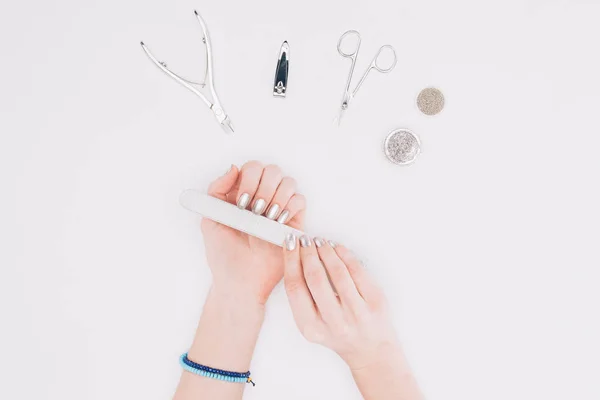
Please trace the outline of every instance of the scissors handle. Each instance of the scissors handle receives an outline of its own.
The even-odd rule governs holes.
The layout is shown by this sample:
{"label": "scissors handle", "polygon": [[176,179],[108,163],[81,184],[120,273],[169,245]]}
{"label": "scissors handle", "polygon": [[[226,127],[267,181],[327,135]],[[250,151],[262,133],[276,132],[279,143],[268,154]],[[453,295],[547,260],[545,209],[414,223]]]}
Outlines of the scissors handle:
{"label": "scissors handle", "polygon": [[[385,45],[380,47],[380,48],[372,60],[369,66],[364,73],[352,93],[353,98],[361,86],[371,70],[374,69],[381,73],[387,73],[391,72],[394,68],[397,62],[397,58],[395,50],[391,45]],[[382,53],[387,48],[391,49],[393,56],[393,60],[390,66],[386,68],[383,68],[377,64],[378,59]]]}
{"label": "scissors handle", "polygon": [[[343,101],[342,102],[342,108],[343,110],[347,107],[350,100],[351,96],[349,92],[356,61],[360,46],[361,42],[361,37],[358,31],[353,30],[349,30],[344,33],[340,38],[337,45],[337,49],[340,55],[346,58],[351,58],[351,64],[345,88]],[[356,36],[357,40],[356,47],[351,53],[347,53],[343,51],[342,47],[342,43],[346,37],[351,35]]]}
{"label": "scissors handle", "polygon": [[[397,61],[397,58],[395,50],[391,45],[382,45],[379,49],[372,61],[370,68],[373,68],[382,73],[388,73],[392,71],[396,65]],[[378,65],[378,60],[380,56],[385,49],[390,49],[393,55],[393,60],[389,67],[385,68]]]}
{"label": "scissors handle", "polygon": [[[361,41],[361,37],[359,32],[355,30],[348,30],[339,38],[337,46],[337,49],[340,55],[344,57],[351,58],[355,58],[357,55],[360,47]],[[353,35],[357,37],[357,42],[356,47],[352,52],[348,53],[344,52],[342,48],[342,43],[345,39],[347,37],[351,35]]]}

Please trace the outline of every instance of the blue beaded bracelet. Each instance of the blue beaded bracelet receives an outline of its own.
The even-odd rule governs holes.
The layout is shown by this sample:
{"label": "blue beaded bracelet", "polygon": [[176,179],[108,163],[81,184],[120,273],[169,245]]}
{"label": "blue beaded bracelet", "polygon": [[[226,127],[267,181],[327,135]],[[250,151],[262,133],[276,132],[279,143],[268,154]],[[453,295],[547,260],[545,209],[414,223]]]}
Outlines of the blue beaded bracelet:
{"label": "blue beaded bracelet", "polygon": [[243,373],[223,370],[213,368],[196,363],[188,358],[188,354],[184,353],[180,358],[180,364],[185,371],[206,377],[223,381],[238,383],[251,383],[254,387],[255,385],[250,376],[250,371],[244,372]]}

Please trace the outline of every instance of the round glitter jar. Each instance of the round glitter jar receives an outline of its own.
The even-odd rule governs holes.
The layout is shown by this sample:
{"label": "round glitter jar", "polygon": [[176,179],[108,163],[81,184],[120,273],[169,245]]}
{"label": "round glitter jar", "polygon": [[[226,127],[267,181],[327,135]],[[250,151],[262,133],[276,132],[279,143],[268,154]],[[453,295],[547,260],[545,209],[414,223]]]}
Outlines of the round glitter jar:
{"label": "round glitter jar", "polygon": [[392,162],[399,165],[408,165],[415,161],[421,150],[421,144],[419,138],[411,130],[400,128],[389,133],[384,142],[384,151],[388,159]]}
{"label": "round glitter jar", "polygon": [[445,103],[445,99],[443,93],[439,89],[430,87],[422,90],[417,98],[417,105],[420,111],[425,114],[430,116],[435,115],[439,113],[443,110]]}

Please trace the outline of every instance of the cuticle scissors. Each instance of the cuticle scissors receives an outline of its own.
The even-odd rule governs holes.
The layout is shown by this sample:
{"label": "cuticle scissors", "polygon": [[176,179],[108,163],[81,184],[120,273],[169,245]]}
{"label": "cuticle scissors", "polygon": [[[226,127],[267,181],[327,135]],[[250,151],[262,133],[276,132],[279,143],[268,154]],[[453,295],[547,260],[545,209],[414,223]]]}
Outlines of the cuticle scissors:
{"label": "cuticle scissors", "polygon": [[[384,45],[380,47],[366,70],[363,74],[353,91],[350,91],[350,86],[352,79],[357,57],[359,52],[361,41],[361,37],[359,32],[355,30],[348,30],[340,38],[337,45],[337,49],[339,54],[346,58],[350,58],[352,61],[340,109],[339,115],[337,121],[339,126],[343,115],[352,100],[365,80],[369,72],[374,69],[381,73],[388,73],[393,70],[397,62],[397,58],[395,50],[391,45]],[[385,49],[391,49],[393,56],[393,61],[389,67],[383,68],[376,63],[379,57]],[[358,40],[356,47],[352,52],[347,53],[342,50],[342,43],[346,37],[351,35],[355,35]]]}
{"label": "cuticle scissors", "polygon": [[[213,72],[212,48],[208,29],[206,24],[198,12],[193,10],[201,26],[204,35],[202,39],[206,49],[206,68],[204,80],[201,84],[184,78],[176,74],[167,68],[167,64],[157,60],[143,42],[140,43],[143,49],[152,62],[166,74],[201,98],[212,112],[219,123],[226,133],[233,133],[234,129],[231,121],[221,104],[215,89]],[[197,87],[204,88],[208,85],[212,97],[212,101],[207,98]]]}

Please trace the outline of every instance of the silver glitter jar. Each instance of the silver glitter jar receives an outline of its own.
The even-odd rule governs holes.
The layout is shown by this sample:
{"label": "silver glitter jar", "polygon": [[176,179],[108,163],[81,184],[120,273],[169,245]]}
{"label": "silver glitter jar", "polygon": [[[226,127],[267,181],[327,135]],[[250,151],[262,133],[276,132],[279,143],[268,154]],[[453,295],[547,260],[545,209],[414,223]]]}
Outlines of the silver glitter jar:
{"label": "silver glitter jar", "polygon": [[410,130],[400,128],[402,129],[396,129],[389,133],[384,142],[384,151],[388,159],[392,162],[399,165],[408,165],[415,161],[415,160],[420,153],[421,145],[419,138]]}

